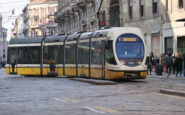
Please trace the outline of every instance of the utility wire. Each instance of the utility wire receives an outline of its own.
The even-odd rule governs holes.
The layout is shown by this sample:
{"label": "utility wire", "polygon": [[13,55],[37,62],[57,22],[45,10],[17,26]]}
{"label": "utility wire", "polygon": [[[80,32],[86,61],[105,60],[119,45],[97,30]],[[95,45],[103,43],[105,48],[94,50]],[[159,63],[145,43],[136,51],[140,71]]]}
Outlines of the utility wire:
{"label": "utility wire", "polygon": [[24,1],[26,0],[22,1],[18,1],[14,2],[7,2],[1,3],[0,1],[0,5],[7,5],[20,3],[25,3],[30,2],[28,0]]}

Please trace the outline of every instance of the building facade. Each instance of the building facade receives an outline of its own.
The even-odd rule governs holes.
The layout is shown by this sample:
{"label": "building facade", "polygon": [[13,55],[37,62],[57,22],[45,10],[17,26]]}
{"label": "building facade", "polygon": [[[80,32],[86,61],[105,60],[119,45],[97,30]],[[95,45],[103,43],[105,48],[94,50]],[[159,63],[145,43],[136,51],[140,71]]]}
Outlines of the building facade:
{"label": "building facade", "polygon": [[[185,40],[183,36],[185,35],[183,31],[184,31],[185,27],[184,23],[185,15],[185,0],[108,0],[107,3],[106,18],[107,16],[109,20],[107,20],[107,25],[111,27],[116,25],[112,22],[116,22],[118,27],[119,26],[129,26],[140,27],[143,31],[145,36],[145,40],[147,47],[147,51],[148,53],[153,52],[155,56],[160,57],[161,54],[170,52],[176,54],[174,53],[178,53],[182,55],[185,53]],[[115,12],[119,12],[116,15]]]}
{"label": "building facade", "polygon": [[25,25],[24,27],[23,18],[23,14],[20,14],[17,18],[15,22],[14,28],[12,29],[11,34],[11,38],[24,38],[24,36],[23,32]]}
{"label": "building facade", "polygon": [[55,17],[54,13],[57,12],[58,8],[57,0],[31,0],[29,4],[24,8],[23,13],[23,20],[25,27],[23,32],[25,37],[42,36],[44,36],[43,35],[45,31],[47,35],[50,35],[57,34],[57,24],[55,22]]}
{"label": "building facade", "polygon": [[[129,26],[138,27],[142,29],[145,36],[145,40],[147,47],[147,53],[153,52],[155,57],[159,57],[163,53],[169,53],[167,52],[183,54],[185,53],[185,21],[185,0],[104,0],[100,12],[100,18],[102,26],[115,27],[124,27]],[[56,20],[58,24],[58,29],[59,33],[64,34],[68,34],[73,33],[79,31],[90,31],[98,29],[98,20],[96,14],[100,5],[100,0],[58,0],[59,10],[56,14]]]}
{"label": "building facade", "polygon": [[[96,14],[100,5],[100,0],[58,0],[59,7],[59,11],[56,13],[56,17],[55,19],[58,24],[58,30],[59,34],[69,34],[80,31],[92,31],[98,29],[98,23],[97,14]],[[101,18],[101,24],[104,25],[106,25],[105,24],[104,20],[106,19]],[[100,12],[100,17],[104,17],[102,16],[105,15],[105,12]],[[103,3],[102,7],[105,7]]]}
{"label": "building facade", "polygon": [[6,55],[8,43],[6,39],[7,33],[7,29],[3,28],[2,23],[2,17],[0,14],[0,68],[2,63],[3,67],[6,61]]}

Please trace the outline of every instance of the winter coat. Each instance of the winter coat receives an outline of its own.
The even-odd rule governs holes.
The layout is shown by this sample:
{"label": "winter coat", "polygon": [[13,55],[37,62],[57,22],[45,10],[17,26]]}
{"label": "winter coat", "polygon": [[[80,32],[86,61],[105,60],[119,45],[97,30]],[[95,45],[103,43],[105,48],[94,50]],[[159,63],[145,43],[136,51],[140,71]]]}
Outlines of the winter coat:
{"label": "winter coat", "polygon": [[171,56],[167,56],[166,59],[166,65],[168,66],[172,66],[173,62],[173,57]]}
{"label": "winter coat", "polygon": [[182,70],[183,63],[182,62],[182,58],[176,58],[175,62],[175,66],[177,70]]}

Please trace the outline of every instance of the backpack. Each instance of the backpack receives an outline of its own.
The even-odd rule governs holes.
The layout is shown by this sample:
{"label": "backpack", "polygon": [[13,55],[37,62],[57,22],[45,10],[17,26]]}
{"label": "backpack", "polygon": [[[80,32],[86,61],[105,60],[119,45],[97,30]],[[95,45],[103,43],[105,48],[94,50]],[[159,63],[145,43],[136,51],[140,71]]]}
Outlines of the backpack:
{"label": "backpack", "polygon": [[166,61],[167,65],[171,65],[173,62],[173,58],[171,56],[167,56],[166,59]]}

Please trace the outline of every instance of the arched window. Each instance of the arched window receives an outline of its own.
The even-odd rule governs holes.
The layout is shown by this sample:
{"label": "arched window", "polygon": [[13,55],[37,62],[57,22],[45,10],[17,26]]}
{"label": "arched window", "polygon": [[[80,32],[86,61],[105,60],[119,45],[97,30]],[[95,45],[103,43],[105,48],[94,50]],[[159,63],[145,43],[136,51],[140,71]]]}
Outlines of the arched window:
{"label": "arched window", "polygon": [[110,4],[109,19],[110,23],[109,21],[110,24],[110,27],[119,27],[120,25],[120,9],[118,0],[111,0]]}

